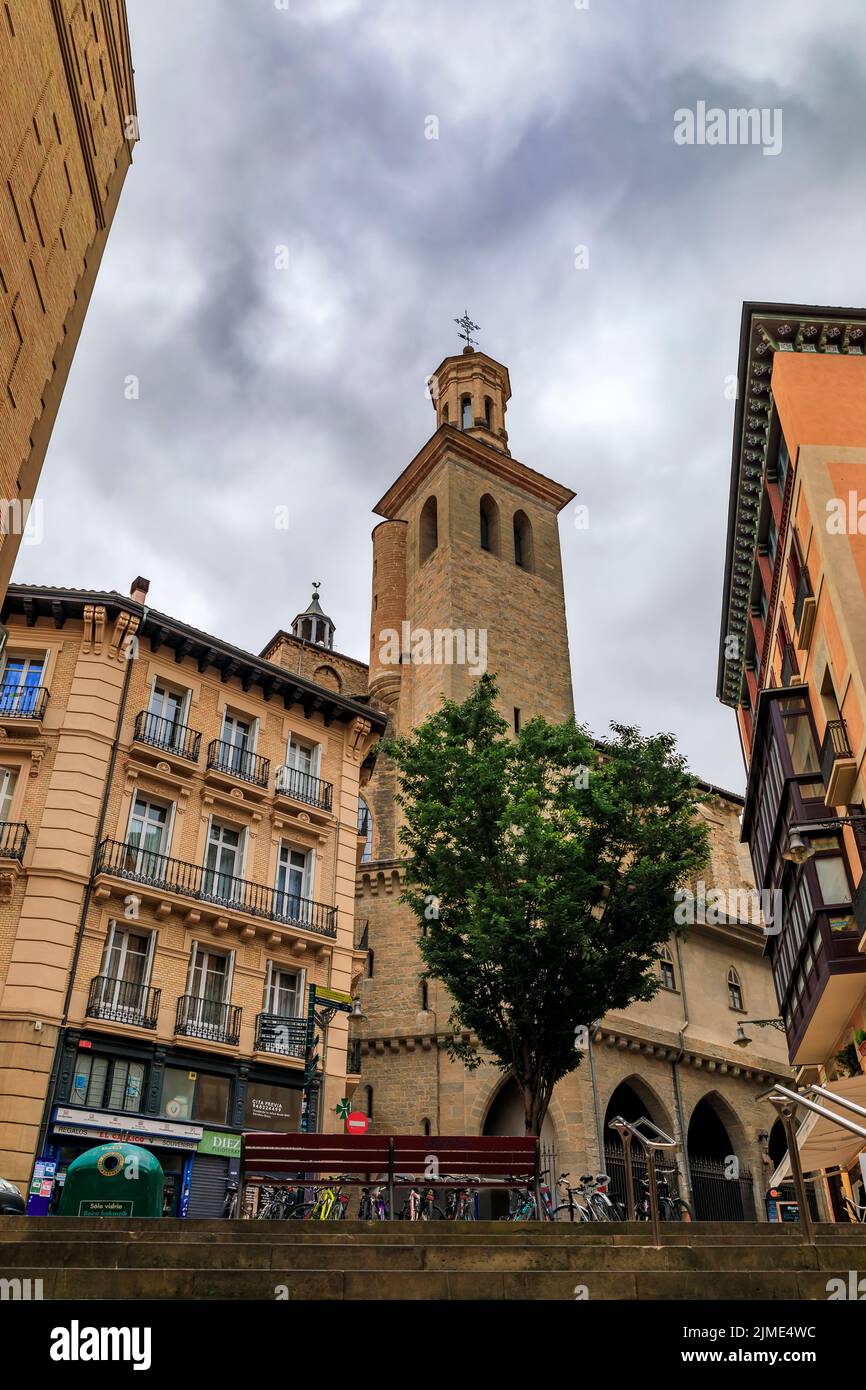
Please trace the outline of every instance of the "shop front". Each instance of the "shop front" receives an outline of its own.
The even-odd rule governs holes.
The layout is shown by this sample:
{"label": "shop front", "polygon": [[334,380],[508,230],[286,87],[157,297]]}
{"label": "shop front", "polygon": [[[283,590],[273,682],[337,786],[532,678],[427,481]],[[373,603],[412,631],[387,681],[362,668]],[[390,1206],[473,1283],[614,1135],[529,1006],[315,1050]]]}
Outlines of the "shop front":
{"label": "shop front", "polygon": [[57,1208],[69,1165],[79,1155],[98,1145],[110,1142],[138,1144],[148,1150],[159,1162],[165,1178],[163,1216],[184,1216],[188,1205],[193,1160],[203,1133],[199,1125],[174,1123],[157,1116],[116,1113],[59,1105],[53,1111],[46,1149],[38,1161],[44,1172],[46,1164],[52,1166],[53,1187],[49,1194],[44,1180],[39,1194],[32,1192],[28,1207],[28,1214],[53,1214]]}

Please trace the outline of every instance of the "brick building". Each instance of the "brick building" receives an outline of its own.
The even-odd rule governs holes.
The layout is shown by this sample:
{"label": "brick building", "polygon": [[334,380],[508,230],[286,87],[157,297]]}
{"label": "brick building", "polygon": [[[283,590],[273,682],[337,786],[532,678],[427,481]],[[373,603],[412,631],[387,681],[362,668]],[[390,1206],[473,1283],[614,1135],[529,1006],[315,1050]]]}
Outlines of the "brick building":
{"label": "brick building", "polygon": [[[778,1008],[784,1019],[790,1059],[801,1081],[822,1083],[866,1107],[866,814],[866,505],[862,480],[866,454],[866,313],[862,309],[747,303],[743,307],[718,679],[718,697],[736,712],[748,777],[743,827],[759,887],[782,896],[781,929],[768,940]],[[839,1219],[845,1219],[843,1197],[863,1188],[866,1160],[857,1137],[842,1133],[818,1155],[804,1129],[803,1166],[837,1169],[828,1183]]]}
{"label": "brick building", "polygon": [[[2,612],[9,629],[0,693],[0,1174],[27,1184],[35,1155],[64,1169],[75,1154],[104,1138],[130,1138],[155,1150],[166,1173],[171,1214],[219,1215],[243,1128],[296,1129],[300,1121],[310,984],[347,994],[364,958],[355,950],[353,920],[360,772],[385,724],[384,716],[283,659],[292,645],[303,651],[303,636],[282,635],[286,647],[265,658],[249,654],[146,606],[148,582],[138,579],[129,595],[11,585]],[[322,1127],[336,1127],[335,1104],[348,1091],[347,1015],[333,1019],[320,1046]],[[303,635],[305,613],[293,625]]]}
{"label": "brick building", "polygon": [[137,135],[135,96],[124,0],[99,3],[95,0],[33,0],[29,3],[0,5],[0,396],[0,600],[9,581],[24,527],[28,535],[38,536],[38,518],[29,515],[45,454]]}

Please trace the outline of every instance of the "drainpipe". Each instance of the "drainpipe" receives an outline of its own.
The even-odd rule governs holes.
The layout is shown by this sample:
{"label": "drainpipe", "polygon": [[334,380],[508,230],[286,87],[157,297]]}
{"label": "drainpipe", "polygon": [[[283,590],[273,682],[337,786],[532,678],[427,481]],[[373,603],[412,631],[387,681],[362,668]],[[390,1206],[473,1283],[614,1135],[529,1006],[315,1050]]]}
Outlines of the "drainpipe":
{"label": "drainpipe", "polygon": [[692,1177],[687,1147],[687,1133],[685,1127],[679,1073],[679,1067],[685,1055],[685,1035],[690,1023],[688,1008],[684,968],[680,940],[677,935],[676,940],[677,960],[679,972],[683,1011],[683,1025],[679,1032],[680,1051],[677,1057],[671,1064],[677,1117],[682,1145],[683,1164],[689,1203],[694,1213],[694,1206]]}
{"label": "drainpipe", "polygon": [[588,1051],[590,1066],[597,1142],[598,1146],[598,1155],[599,1171],[605,1171],[604,1155],[603,1128],[600,1107],[600,1103],[593,1045],[593,1036],[598,1024],[593,1024],[589,1032],[588,1045]]}
{"label": "drainpipe", "polygon": [[[63,1047],[63,1041],[84,935],[84,931],[92,895],[96,853],[102,838],[112,786],[133,665],[133,657],[128,657],[104,787],[94,841],[91,870],[84,892],[64,999],[47,1094],[35,1154],[36,1159],[43,1152],[47,1139],[51,1113],[55,1102]],[[136,636],[142,637],[147,609],[142,606],[140,621]]]}

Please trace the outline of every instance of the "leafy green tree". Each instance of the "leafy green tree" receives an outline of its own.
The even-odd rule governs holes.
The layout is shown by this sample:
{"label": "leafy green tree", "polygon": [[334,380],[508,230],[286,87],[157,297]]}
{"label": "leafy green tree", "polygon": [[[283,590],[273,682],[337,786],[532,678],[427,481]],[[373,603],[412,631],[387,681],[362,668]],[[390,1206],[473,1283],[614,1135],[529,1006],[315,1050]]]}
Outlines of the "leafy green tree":
{"label": "leafy green tree", "polygon": [[500,1069],[513,1074],[523,1094],[526,1133],[538,1135],[556,1082],[579,1065],[581,1033],[608,1012],[653,997],[659,982],[651,968],[674,929],[674,890],[692,880],[706,858],[706,827],[696,815],[699,792],[669,734],[645,737],[633,728],[612,724],[612,738],[601,745],[573,721],[554,726],[540,718],[527,722],[514,738],[496,708],[496,678],[484,675],[464,703],[447,702],[410,734],[390,740],[385,749],[397,764],[404,821],[400,835],[409,860],[405,895],[420,924],[424,975],[442,981],[453,999],[451,1053],[471,1069],[481,1064],[483,1049]]}

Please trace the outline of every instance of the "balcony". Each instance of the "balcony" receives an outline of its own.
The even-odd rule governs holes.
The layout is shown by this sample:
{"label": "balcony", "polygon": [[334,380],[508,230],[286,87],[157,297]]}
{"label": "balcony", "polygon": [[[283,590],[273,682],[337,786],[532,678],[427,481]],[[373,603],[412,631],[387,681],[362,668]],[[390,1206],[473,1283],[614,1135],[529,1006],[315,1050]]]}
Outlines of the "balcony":
{"label": "balcony", "polygon": [[255,1050],[275,1055],[303,1059],[305,1055],[307,1028],[307,1020],[297,1016],[284,1016],[262,1012],[256,1016]]}
{"label": "balcony", "polygon": [[164,892],[171,892],[192,900],[213,905],[225,911],[240,913],[297,928],[320,936],[334,938],[337,932],[337,908],[310,900],[203,866],[176,859],[144,849],[138,845],[106,839],[101,842],[97,852],[95,871]]}
{"label": "balcony", "polygon": [[845,719],[828,720],[821,750],[821,771],[826,789],[825,804],[829,807],[847,805],[851,800],[857,775],[857,764],[850,746]]}
{"label": "balcony", "polygon": [[0,823],[0,859],[11,859],[21,863],[25,852],[29,835],[29,825],[25,822],[11,822],[5,821]]}
{"label": "balcony", "polygon": [[802,650],[808,649],[814,626],[816,610],[816,600],[813,594],[807,569],[803,567],[800,573],[795,596],[794,611],[794,620],[796,631],[796,645]]}
{"label": "balcony", "polygon": [[49,696],[48,687],[29,685],[8,685],[0,685],[0,726],[8,724],[15,727],[18,732],[33,732],[41,726]]}
{"label": "balcony", "polygon": [[134,726],[134,741],[154,750],[162,757],[177,758],[193,764],[198,761],[201,739],[200,732],[173,720],[164,718],[143,710],[137,714]]}
{"label": "balcony", "polygon": [[330,813],[332,806],[333,785],[291,766],[286,765],[277,768],[275,776],[275,790],[278,795],[283,795]]}
{"label": "balcony", "polygon": [[241,1007],[189,995],[178,998],[176,1015],[175,1034],[182,1037],[193,1038],[236,1046],[240,1038]]}
{"label": "balcony", "polygon": [[[858,936],[851,903],[835,907],[823,907],[812,914],[792,967],[784,982],[784,1014],[792,1064],[800,1065],[822,1059],[830,1054],[846,1017],[850,1016],[863,994],[866,961],[858,951]],[[786,920],[784,932],[793,930],[793,924]]]}
{"label": "balcony", "polygon": [[128,1024],[144,1028],[156,1029],[161,995],[161,991],[139,983],[106,976],[98,976],[92,979],[86,1010],[87,1016],[97,1019]]}
{"label": "balcony", "polygon": [[240,780],[260,790],[267,790],[270,767],[270,761],[248,750],[215,738],[208,744],[206,766],[208,771],[215,772],[229,778]]}

